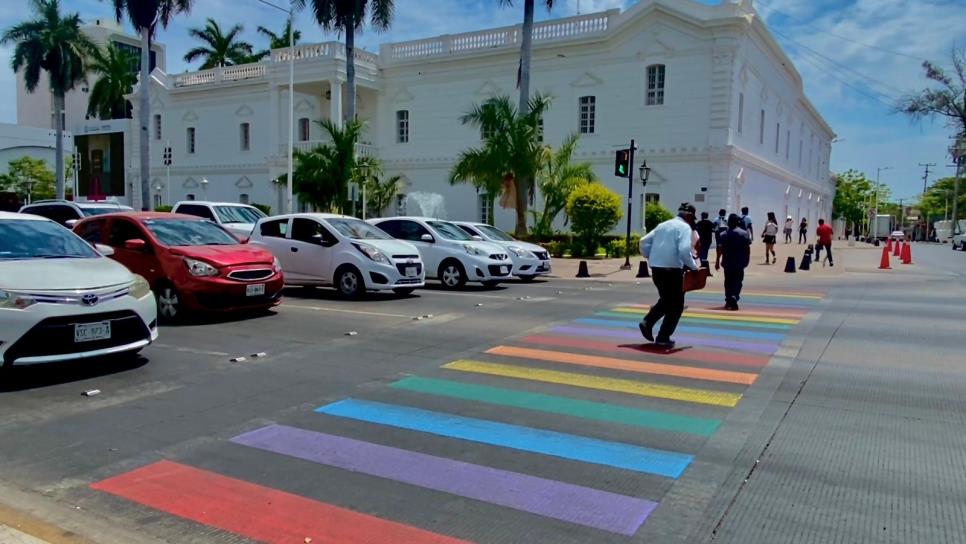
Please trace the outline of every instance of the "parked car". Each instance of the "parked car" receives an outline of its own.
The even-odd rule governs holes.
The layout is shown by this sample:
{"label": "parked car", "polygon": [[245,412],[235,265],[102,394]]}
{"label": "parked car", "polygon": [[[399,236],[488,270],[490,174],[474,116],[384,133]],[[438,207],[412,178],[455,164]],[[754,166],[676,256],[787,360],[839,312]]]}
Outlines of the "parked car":
{"label": "parked car", "polygon": [[189,215],[154,212],[128,212],[89,218],[81,221],[74,228],[75,232],[90,243],[109,245],[113,250],[113,258],[147,279],[156,294],[159,314],[165,320],[175,320],[188,312],[224,312],[266,309],[278,304],[282,297],[283,275],[279,261],[264,248],[241,243],[221,227],[207,220]]}
{"label": "parked car", "polygon": [[[0,360],[3,366],[35,364],[119,354],[133,355],[157,338],[157,311],[154,297],[146,279],[103,255],[73,233],[52,221],[36,216],[0,211]],[[111,248],[99,247],[107,255]]]}
{"label": "parked car", "polygon": [[966,233],[958,233],[952,237],[951,241],[951,245],[953,250],[959,249],[966,252]]}
{"label": "parked car", "polygon": [[395,239],[379,228],[358,219],[341,215],[314,213],[299,213],[262,219],[254,228],[249,244],[263,246],[272,251],[281,263],[286,279],[286,284],[306,286],[332,285],[347,297],[360,297],[368,290],[391,290],[400,295],[407,295],[425,284],[425,274],[422,260],[415,245]]}
{"label": "parked car", "polygon": [[905,235],[903,231],[899,230],[896,230],[891,232],[890,237],[894,240],[898,240],[900,241],[905,239]]}
{"label": "parked car", "polygon": [[63,200],[40,200],[24,206],[20,209],[20,213],[36,215],[50,219],[71,229],[76,222],[86,217],[125,211],[133,211],[132,207],[109,201],[97,201],[83,202]]}
{"label": "parked car", "polygon": [[246,239],[251,233],[255,224],[267,215],[256,207],[245,204],[227,202],[179,201],[172,209],[172,213],[181,213],[206,218],[220,225],[237,237],[242,240]]}
{"label": "parked car", "polygon": [[446,221],[421,217],[394,217],[369,220],[374,224],[395,238],[412,243],[418,249],[426,268],[426,277],[438,279],[444,287],[452,289],[462,287],[468,281],[478,281],[489,288],[509,279],[514,265],[503,248],[493,243],[475,240],[455,224]]}
{"label": "parked car", "polygon": [[514,238],[505,232],[490,225],[483,223],[454,221],[453,223],[457,225],[472,237],[502,246],[508,253],[513,263],[512,275],[517,277],[524,281],[531,281],[539,275],[549,274],[551,270],[551,263],[548,251],[539,245],[521,241]]}

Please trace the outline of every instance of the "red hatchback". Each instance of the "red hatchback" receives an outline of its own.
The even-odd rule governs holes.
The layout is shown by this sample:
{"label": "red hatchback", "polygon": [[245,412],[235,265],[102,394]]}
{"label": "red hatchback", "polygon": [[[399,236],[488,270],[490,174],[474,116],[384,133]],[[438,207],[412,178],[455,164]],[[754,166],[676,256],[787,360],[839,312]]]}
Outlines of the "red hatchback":
{"label": "red hatchback", "polygon": [[283,285],[283,275],[279,263],[269,251],[258,247],[239,243],[237,239],[217,225],[205,219],[189,215],[149,212],[111,213],[85,219],[74,225],[74,231],[88,242],[108,245],[114,249],[113,258],[147,279],[156,295],[159,315],[164,319],[173,320],[190,311],[217,312],[266,309],[280,303]]}

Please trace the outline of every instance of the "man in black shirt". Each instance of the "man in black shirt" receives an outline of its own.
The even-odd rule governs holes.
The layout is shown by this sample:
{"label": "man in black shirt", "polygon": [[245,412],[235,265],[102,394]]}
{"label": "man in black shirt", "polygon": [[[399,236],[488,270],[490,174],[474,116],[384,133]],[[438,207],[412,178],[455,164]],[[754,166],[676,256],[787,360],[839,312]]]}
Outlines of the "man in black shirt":
{"label": "man in black shirt", "polygon": [[735,214],[731,214],[728,219],[728,230],[721,235],[719,242],[723,259],[722,263],[725,273],[724,283],[726,303],[724,309],[737,311],[743,282],[744,270],[749,265],[750,257],[751,237],[748,231],[741,228],[743,222],[741,218]]}
{"label": "man in black shirt", "polygon": [[698,234],[700,247],[699,256],[702,267],[708,268],[708,255],[715,226],[713,222],[708,219],[709,214],[706,212],[701,212],[701,220],[696,223],[696,230]]}

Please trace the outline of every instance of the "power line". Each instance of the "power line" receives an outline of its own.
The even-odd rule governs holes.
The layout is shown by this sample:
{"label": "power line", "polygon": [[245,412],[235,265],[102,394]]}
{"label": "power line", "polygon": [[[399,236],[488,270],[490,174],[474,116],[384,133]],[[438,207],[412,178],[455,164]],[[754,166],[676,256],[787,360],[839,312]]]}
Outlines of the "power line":
{"label": "power line", "polygon": [[817,61],[807,56],[801,56],[801,59],[806,61],[812,64],[818,68],[824,71],[826,75],[836,80],[859,93],[884,105],[891,109],[894,105],[885,101],[880,97],[870,93],[844,79],[840,78],[832,72],[825,69],[827,68]]}
{"label": "power line", "polygon": [[927,190],[928,177],[930,172],[929,167],[937,165],[934,163],[919,163],[919,166],[925,167],[923,178],[924,185],[923,186],[923,194],[925,194]]}

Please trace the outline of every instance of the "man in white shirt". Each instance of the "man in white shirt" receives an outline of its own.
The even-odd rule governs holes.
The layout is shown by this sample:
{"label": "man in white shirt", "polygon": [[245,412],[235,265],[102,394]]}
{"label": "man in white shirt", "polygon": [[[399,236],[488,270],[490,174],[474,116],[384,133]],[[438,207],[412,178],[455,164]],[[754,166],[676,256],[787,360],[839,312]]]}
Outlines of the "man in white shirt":
{"label": "man in white shirt", "polygon": [[[639,325],[642,335],[659,347],[669,349],[674,346],[671,336],[675,330],[684,308],[685,297],[683,289],[683,278],[685,269],[697,270],[699,268],[693,253],[692,234],[696,208],[689,203],[683,203],[678,209],[678,216],[662,223],[643,238],[640,245],[642,254],[649,262],[652,272],[652,279],[658,291],[659,298]],[[653,326],[663,317],[663,321],[656,340],[653,335]]]}

